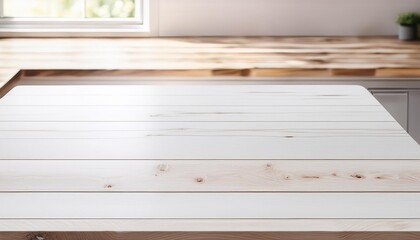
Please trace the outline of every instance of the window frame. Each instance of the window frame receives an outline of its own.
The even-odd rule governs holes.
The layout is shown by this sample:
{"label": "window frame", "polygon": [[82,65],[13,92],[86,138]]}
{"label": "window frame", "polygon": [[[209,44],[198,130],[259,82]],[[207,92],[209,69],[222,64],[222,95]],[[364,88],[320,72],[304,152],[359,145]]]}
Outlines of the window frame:
{"label": "window frame", "polygon": [[81,37],[86,36],[101,36],[104,34],[108,36],[112,36],[112,33],[119,33],[118,37],[122,33],[146,35],[152,34],[151,29],[150,17],[152,5],[157,5],[151,3],[157,0],[138,0],[140,4],[136,4],[135,17],[131,19],[129,18],[45,18],[15,18],[3,17],[3,0],[0,0],[0,37],[9,36],[60,36],[67,33],[77,37],[78,33]]}

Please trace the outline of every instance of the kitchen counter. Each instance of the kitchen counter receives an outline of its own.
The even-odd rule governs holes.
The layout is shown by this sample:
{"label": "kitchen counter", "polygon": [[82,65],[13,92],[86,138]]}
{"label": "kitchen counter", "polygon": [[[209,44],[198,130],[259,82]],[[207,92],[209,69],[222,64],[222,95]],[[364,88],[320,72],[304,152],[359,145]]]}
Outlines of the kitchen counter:
{"label": "kitchen counter", "polygon": [[[420,76],[420,42],[401,42],[394,38],[379,37],[375,38],[367,38],[345,37],[340,38],[322,37],[203,37],[199,38],[158,38],[86,39],[68,38],[48,39],[43,38],[23,39],[0,39],[0,75],[7,69],[42,70],[125,70],[127,74],[144,75],[230,76],[342,76],[365,76],[388,77]],[[28,74],[52,75],[57,74],[88,74],[92,72],[64,71],[33,71]]]}

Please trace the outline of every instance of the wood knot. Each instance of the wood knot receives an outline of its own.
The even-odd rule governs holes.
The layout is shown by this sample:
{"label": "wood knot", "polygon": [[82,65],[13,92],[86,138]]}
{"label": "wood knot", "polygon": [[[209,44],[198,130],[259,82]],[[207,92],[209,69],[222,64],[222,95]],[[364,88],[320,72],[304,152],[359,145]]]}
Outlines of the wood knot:
{"label": "wood knot", "polygon": [[272,164],[271,163],[267,163],[266,166],[266,168],[272,168]]}
{"label": "wood knot", "polygon": [[205,179],[204,181],[204,178],[200,177],[196,177],[198,178],[195,178],[195,181],[198,183],[204,183]]}
{"label": "wood knot", "polygon": [[392,179],[392,176],[390,175],[381,175],[374,177],[379,180],[383,180]]}
{"label": "wood knot", "polygon": [[113,185],[109,184],[107,184],[106,183],[105,188],[109,189],[113,188]]}
{"label": "wood knot", "polygon": [[359,174],[355,174],[351,175],[351,177],[359,179],[364,179],[365,177],[363,175]]}
{"label": "wood knot", "polygon": [[158,171],[160,172],[164,172],[168,171],[169,167],[169,165],[167,164],[159,164],[157,167]]}

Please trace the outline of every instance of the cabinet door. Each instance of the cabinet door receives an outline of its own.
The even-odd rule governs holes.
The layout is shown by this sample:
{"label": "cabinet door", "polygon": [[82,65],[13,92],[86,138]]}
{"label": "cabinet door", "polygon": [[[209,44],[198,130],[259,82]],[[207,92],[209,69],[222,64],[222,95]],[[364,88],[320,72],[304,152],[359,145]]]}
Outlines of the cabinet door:
{"label": "cabinet door", "polygon": [[408,126],[410,134],[420,145],[420,90],[410,90],[409,95],[409,113]]}
{"label": "cabinet door", "polygon": [[406,91],[372,90],[371,92],[375,97],[385,108],[395,119],[407,132],[409,130],[408,125],[408,92]]}

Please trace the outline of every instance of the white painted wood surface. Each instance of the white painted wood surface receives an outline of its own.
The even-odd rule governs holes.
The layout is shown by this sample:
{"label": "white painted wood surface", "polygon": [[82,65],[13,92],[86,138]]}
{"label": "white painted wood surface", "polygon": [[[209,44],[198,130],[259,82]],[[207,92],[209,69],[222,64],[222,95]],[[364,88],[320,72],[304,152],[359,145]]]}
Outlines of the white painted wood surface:
{"label": "white painted wood surface", "polygon": [[173,85],[169,86],[155,85],[133,85],[129,86],[125,85],[116,85],[106,86],[100,85],[58,86],[54,85],[46,86],[21,86],[14,88],[12,92],[8,93],[8,96],[54,96],[93,96],[97,95],[114,96],[160,96],[164,95],[175,96],[227,96],[232,96],[245,95],[247,98],[252,96],[252,94],[263,96],[267,94],[271,96],[299,96],[304,95],[325,97],[344,96],[367,96],[368,91],[364,88],[360,86],[344,86],[335,85],[327,86],[307,85],[295,86],[291,85],[275,86],[237,85],[233,86],[223,85],[225,86],[215,85]]}
{"label": "white painted wood surface", "polygon": [[[7,229],[11,221],[16,223],[15,230],[26,231],[86,230],[86,220],[93,230],[123,231],[190,230],[227,230],[220,225],[227,219],[237,219],[239,226],[258,231],[280,230],[274,223],[281,220],[292,229],[309,230],[304,226],[297,226],[295,220],[324,221],[318,229],[324,232],[327,219],[359,221],[354,231],[373,230],[395,230],[398,223],[406,224],[402,231],[420,230],[419,220],[420,190],[420,147],[364,88],[356,86],[171,86],[22,86],[14,89],[0,101],[0,211],[0,231]],[[168,219],[199,220],[200,224],[185,228],[172,222],[172,228],[160,227]],[[337,228],[352,231],[353,223],[344,223]],[[273,228],[260,228],[256,222],[269,222]],[[134,228],[133,221],[148,223]]]}
{"label": "white painted wood surface", "polygon": [[251,193],[244,194],[238,193],[117,193],[3,193],[0,196],[0,210],[1,218],[67,218],[71,219],[86,218],[102,218],[109,219],[116,218],[171,219],[288,219],[328,219],[333,218],[356,219],[374,219],[378,218],[391,219],[417,218],[420,214],[420,193],[402,193],[398,194],[386,193]]}
{"label": "white painted wood surface", "polygon": [[[26,86],[16,88],[0,102],[0,127],[3,133],[0,137],[0,146],[9,150],[0,152],[0,158],[7,159],[215,159],[417,159],[420,154],[416,143],[399,126],[378,130],[382,133],[374,132],[374,124],[394,125],[395,121],[363,87],[283,86],[140,86]],[[17,126],[23,124],[33,127],[25,131],[11,131],[17,127],[7,128],[12,123]],[[312,99],[322,99],[317,105],[301,103]],[[57,98],[56,106],[44,105],[48,102],[54,102],[53,97]],[[139,96],[133,99],[132,105],[127,105],[130,96]],[[220,97],[230,96],[225,105]],[[64,125],[73,122],[73,128],[68,128]],[[78,126],[89,131],[77,131]],[[348,99],[353,99],[354,104],[349,104]],[[91,96],[92,101],[82,98]],[[105,105],[114,100],[114,105]],[[104,101],[103,105],[97,105],[100,101]],[[64,131],[55,130],[64,127]],[[64,100],[67,104],[59,105]],[[323,130],[328,126],[332,129]],[[249,104],[255,101],[257,105]],[[352,151],[347,151],[351,145]],[[21,151],[22,147],[28,151]]]}

